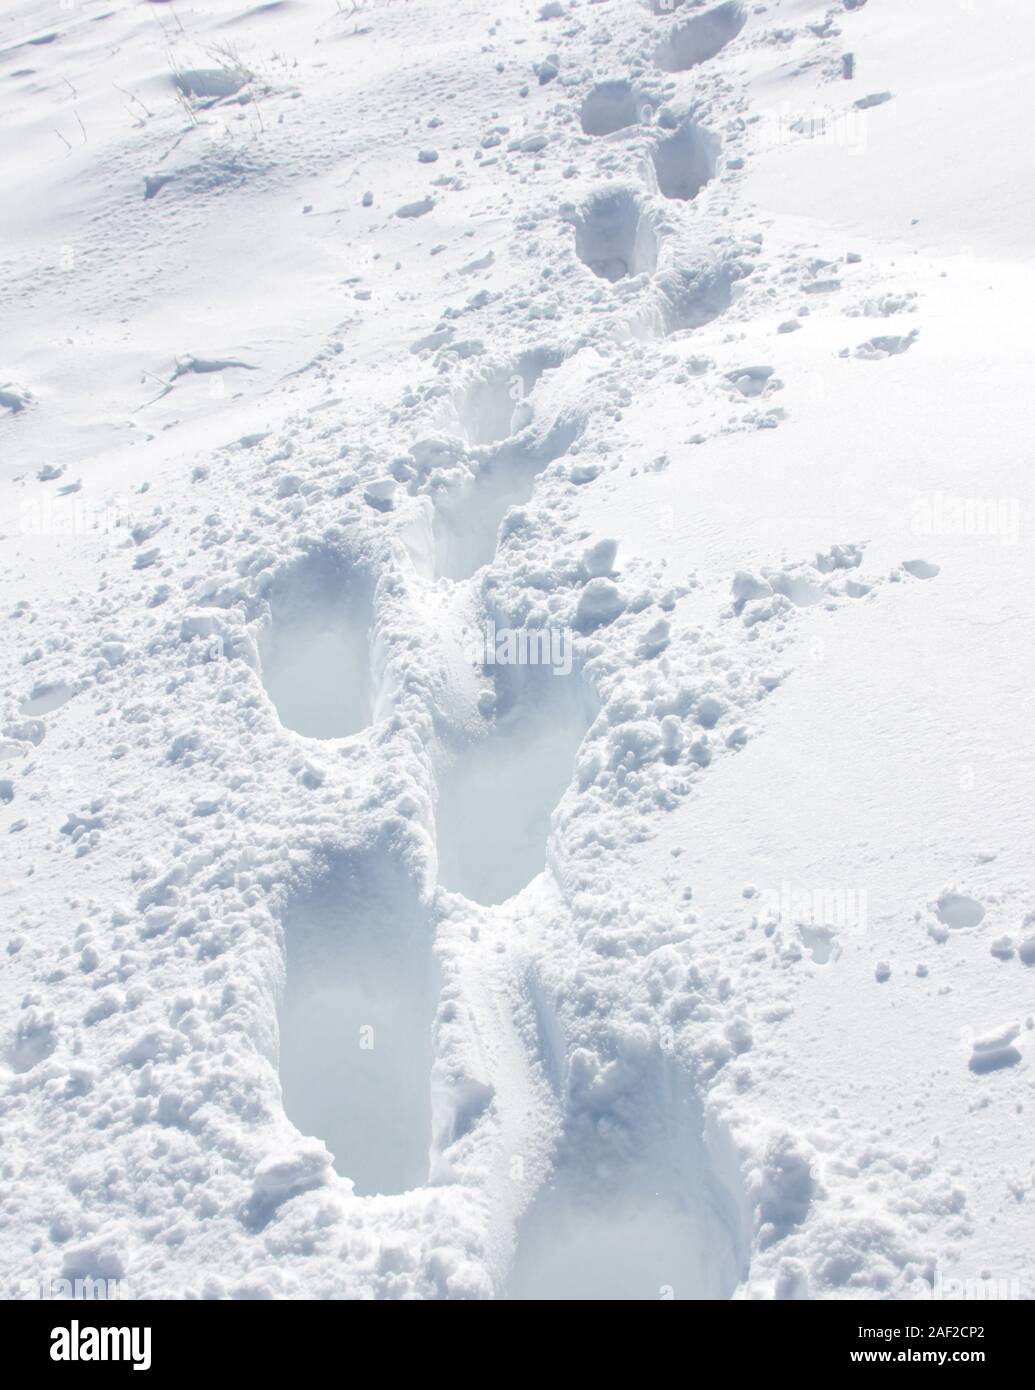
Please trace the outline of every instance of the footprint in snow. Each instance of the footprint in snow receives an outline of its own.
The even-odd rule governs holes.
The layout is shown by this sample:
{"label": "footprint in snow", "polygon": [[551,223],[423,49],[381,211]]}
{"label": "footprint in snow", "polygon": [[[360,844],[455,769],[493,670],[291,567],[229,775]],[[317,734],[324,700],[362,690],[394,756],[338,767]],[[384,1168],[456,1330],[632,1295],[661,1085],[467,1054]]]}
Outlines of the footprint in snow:
{"label": "footprint in snow", "polygon": [[585,134],[595,137],[605,137],[619,130],[639,125],[643,119],[641,108],[645,106],[649,117],[650,108],[638,92],[627,80],[614,79],[597,83],[583,100],[580,115],[582,129]]}
{"label": "footprint in snow", "polygon": [[595,275],[614,283],[628,276],[652,272],[657,268],[658,239],[653,225],[634,190],[625,187],[596,192],[578,212],[568,217],[575,227],[575,250],[578,257]]}
{"label": "footprint in snow", "polygon": [[714,57],[739,34],[747,19],[746,9],[736,0],[728,0],[714,8],[674,26],[654,51],[654,61],[663,71],[671,73],[685,71]]}
{"label": "footprint in snow", "polygon": [[692,121],[687,120],[671,135],[660,141],[653,151],[652,158],[659,191],[670,200],[691,201],[716,172],[721,145],[718,137]]}
{"label": "footprint in snow", "polygon": [[312,739],[338,739],[350,737],[368,726],[373,714],[373,695],[370,666],[370,631],[373,619],[373,587],[369,576],[350,562],[349,556],[330,549],[315,551],[275,576],[266,595],[270,609],[258,635],[261,679],[283,726]]}

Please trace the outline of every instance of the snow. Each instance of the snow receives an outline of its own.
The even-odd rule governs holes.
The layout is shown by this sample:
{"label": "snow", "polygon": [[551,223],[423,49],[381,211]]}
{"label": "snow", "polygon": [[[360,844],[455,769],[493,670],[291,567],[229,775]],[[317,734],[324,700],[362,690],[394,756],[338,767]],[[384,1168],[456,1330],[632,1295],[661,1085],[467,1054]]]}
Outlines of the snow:
{"label": "snow", "polygon": [[131,1295],[161,1298],[925,1299],[985,1281],[1032,1296],[1033,1168],[1030,1146],[1035,890],[1030,859],[1032,563],[1028,98],[1033,12],[1014,0],[766,0],[753,4],[658,0],[357,0],[357,4],[17,0],[0,19],[5,229],[0,295],[0,701],[2,1292],[69,1279],[117,1279]]}

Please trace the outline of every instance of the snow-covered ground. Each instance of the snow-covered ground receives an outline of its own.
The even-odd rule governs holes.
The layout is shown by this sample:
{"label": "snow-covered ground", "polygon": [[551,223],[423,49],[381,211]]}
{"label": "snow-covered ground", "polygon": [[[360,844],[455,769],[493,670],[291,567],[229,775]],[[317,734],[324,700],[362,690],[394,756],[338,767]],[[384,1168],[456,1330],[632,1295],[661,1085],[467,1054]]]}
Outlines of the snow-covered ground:
{"label": "snow-covered ground", "polygon": [[1032,474],[1030,105],[1035,9],[1025,0],[504,0],[18,1],[0,19],[4,232],[0,255],[0,900],[0,1268],[7,1297],[90,1276],[142,1297],[874,1299],[1033,1294],[1035,983]]}

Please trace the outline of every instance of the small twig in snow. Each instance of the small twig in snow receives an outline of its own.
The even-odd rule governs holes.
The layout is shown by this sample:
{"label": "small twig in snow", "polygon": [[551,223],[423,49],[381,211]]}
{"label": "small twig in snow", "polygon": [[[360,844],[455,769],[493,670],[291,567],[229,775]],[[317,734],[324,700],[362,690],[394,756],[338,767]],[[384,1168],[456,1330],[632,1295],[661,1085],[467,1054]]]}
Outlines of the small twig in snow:
{"label": "small twig in snow", "polygon": [[135,95],[113,82],[113,86],[134,102],[141,107],[149,118],[153,118],[153,112]]}

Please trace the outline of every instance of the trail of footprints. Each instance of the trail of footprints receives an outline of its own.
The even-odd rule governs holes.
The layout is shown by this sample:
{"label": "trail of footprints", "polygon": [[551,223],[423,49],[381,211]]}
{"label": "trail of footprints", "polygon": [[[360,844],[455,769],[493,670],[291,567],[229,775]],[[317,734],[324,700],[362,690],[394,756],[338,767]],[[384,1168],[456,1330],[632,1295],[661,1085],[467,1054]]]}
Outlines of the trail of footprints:
{"label": "trail of footprints", "polygon": [[[427,1182],[431,1128],[432,1027],[439,996],[433,921],[410,877],[376,849],[360,852],[327,851],[285,912],[286,984],[280,1006],[280,1070],[286,1114],[301,1132],[321,1136],[359,1195],[402,1193]],[[564,1156],[579,1144],[562,1140],[554,1178],[529,1208],[521,1226],[509,1297],[657,1297],[660,1270],[680,1282],[679,1297],[727,1297],[743,1273],[747,1236],[704,1148],[702,1118],[682,1076],[670,1076],[660,1092],[671,1097],[660,1113],[644,1114],[639,1157],[595,1155],[608,1184],[590,1198]],[[595,697],[578,673],[557,681],[547,667],[496,668],[494,712],[482,737],[455,748],[437,769],[436,835],[441,885],[485,906],[508,901],[543,870],[551,814],[567,785],[577,750],[596,713]],[[561,351],[545,346],[471,377],[450,399],[446,427],[460,442],[460,481],[433,496],[430,575],[462,584],[495,559],[501,522],[509,509],[530,500],[541,472],[570,449],[582,427],[578,417],[537,409],[544,382],[564,364]],[[369,670],[376,600],[374,579],[332,550],[316,550],[272,582],[259,650],[262,680],[284,726],[313,739],[345,739],[362,732],[373,720],[377,696]],[[598,190],[569,215],[576,257],[608,284],[643,275],[655,294],[654,324],[661,335],[697,326],[722,313],[730,304],[733,276],[727,269],[661,267],[661,218],[644,189],[621,185]],[[583,133],[607,141],[646,133],[656,190],[665,199],[686,204],[716,175],[719,138],[690,120],[661,131],[637,86],[616,78],[593,86],[580,108]],[[747,12],[733,1],[673,23],[654,49],[655,64],[666,73],[680,73],[716,55],[742,29]],[[680,7],[654,2],[656,15]]]}
{"label": "trail of footprints", "polygon": [[[405,1193],[426,1184],[432,1139],[433,1028],[441,994],[433,912],[413,879],[385,847],[327,848],[296,885],[283,917],[287,976],[279,1008],[279,1067],[285,1113],[301,1133],[321,1137],[358,1196]],[[613,1154],[605,1139],[563,1133],[553,1175],[522,1217],[508,1296],[515,1298],[656,1298],[661,1281],[676,1283],[679,1297],[727,1297],[742,1275],[750,1237],[705,1145],[701,1110],[675,1065],[658,1055],[664,1083],[643,1085],[636,1154]],[[492,711],[482,735],[444,750],[436,768],[435,834],[441,887],[487,907],[507,903],[543,870],[551,816],[569,782],[577,751],[597,712],[596,695],[577,670],[561,681],[547,667],[496,667]],[[662,126],[649,93],[617,77],[592,86],[579,110],[582,132],[595,141],[643,140],[650,187],[608,184],[567,214],[574,254],[594,277],[613,287],[642,276],[658,336],[700,326],[723,313],[731,303],[734,271],[667,262],[663,200],[689,204],[718,172],[719,137],[690,118]],[[544,470],[570,451],[585,423],[550,397],[551,378],[566,367],[565,351],[547,344],[467,376],[447,401],[443,430],[458,442],[458,481],[432,494],[428,578],[464,585],[494,560],[506,512],[529,501]],[[377,623],[377,575],[332,546],[317,547],[272,578],[257,650],[263,683],[282,725],[308,739],[348,740],[377,720],[379,693],[370,655]],[[744,6],[727,2],[674,21],[653,50],[655,63],[665,73],[681,73],[715,56],[744,27]],[[1019,1055],[1010,1029],[975,1040],[970,1069],[980,1074],[1012,1065]],[[946,931],[976,926],[984,909],[970,898],[948,893],[939,900],[937,918]],[[19,1036],[15,1068],[30,1068],[51,1046],[44,1028]],[[59,684],[34,690],[22,713],[50,714],[73,693]],[[564,1029],[540,1000],[545,1034],[560,1040],[555,1074],[565,1076]],[[772,584],[798,606],[818,601],[803,580]],[[917,578],[937,571],[919,560],[905,566]],[[584,1185],[587,1166],[606,1176],[590,1191]],[[653,11],[665,17],[682,5],[654,0]],[[13,799],[13,783],[0,779],[0,802]],[[257,1229],[273,1211],[254,1211]]]}
{"label": "trail of footprints", "polygon": [[[283,917],[287,977],[279,1007],[279,1066],[285,1112],[300,1132],[321,1137],[358,1196],[405,1193],[426,1184],[432,1136],[430,1089],[433,1027],[441,993],[433,913],[408,871],[378,844],[358,850],[328,847],[296,885]],[[514,1298],[657,1298],[661,1270],[682,1297],[727,1297],[743,1273],[749,1234],[704,1145],[701,1109],[674,1064],[658,1055],[662,1084],[644,1084],[633,1128],[640,1140],[636,1154],[614,1154],[604,1138],[563,1134],[553,1175],[523,1217],[509,1293]],[[577,751],[597,712],[596,695],[577,671],[559,681],[548,667],[496,667],[492,711],[481,736],[446,750],[437,767],[436,839],[441,886],[489,908],[511,900],[543,870],[552,813],[567,787]],[[706,324],[730,307],[735,272],[666,263],[663,206],[692,202],[719,170],[719,137],[690,118],[662,126],[652,97],[634,82],[616,77],[593,85],[578,111],[582,132],[595,141],[643,139],[650,189],[622,183],[598,189],[568,214],[574,252],[589,273],[612,286],[641,276],[652,299],[654,327],[660,336]],[[569,452],[584,424],[544,398],[566,358],[559,347],[538,346],[468,377],[448,400],[443,427],[459,444],[456,482],[432,495],[428,578],[462,585],[495,560],[501,522],[510,508],[528,502],[543,471]],[[377,719],[379,694],[370,656],[377,619],[377,575],[330,545],[315,548],[272,578],[257,650],[263,683],[282,725],[308,739],[345,740],[360,735]],[[728,2],[672,21],[652,51],[659,70],[676,75],[710,59],[739,34],[747,18],[743,4]],[[979,1074],[1015,1064],[1016,1027],[975,1039],[970,1067]],[[975,927],[985,914],[980,902],[949,892],[937,902],[937,919],[946,932]],[[43,1025],[22,1030],[13,1062],[27,1070],[53,1046]],[[21,713],[42,716],[58,709],[74,692],[61,683],[34,688]],[[798,606],[819,601],[805,581],[778,577],[769,586]],[[544,1033],[564,1043],[563,1028],[540,1000]],[[653,13],[670,19],[682,0],[648,0]],[[904,567],[917,578],[932,578],[938,569],[915,560]],[[881,353],[904,351],[898,340],[873,339]],[[605,1176],[590,1193],[584,1184],[587,1167]],[[0,802],[13,799],[13,782],[0,779]],[[559,1055],[554,1070],[562,1078],[568,1058]]]}
{"label": "trail of footprints", "polygon": [[[473,382],[457,401],[455,427],[471,451],[472,477],[460,487],[436,498],[434,525],[435,575],[456,580],[468,578],[494,557],[499,524],[509,508],[530,500],[536,479],[548,464],[568,451],[578,432],[577,426],[557,423],[546,438],[534,439],[528,429],[534,417],[534,389],[544,372],[559,366],[561,354],[541,349],[526,353],[510,366],[494,368]],[[669,266],[659,272],[662,218],[643,189],[622,185],[602,189],[565,215],[573,229],[575,255],[594,275],[612,284],[635,276],[653,277],[654,300],[645,317],[664,335],[703,325],[726,310],[731,302],[734,273],[724,266],[703,274],[700,267]],[[647,132],[656,188],[666,200],[690,202],[716,174],[721,146],[718,137],[689,118],[661,135],[653,128],[653,104],[631,81],[615,78],[596,83],[581,103],[580,120],[584,133],[599,138]],[[675,29],[670,41],[681,56],[679,71],[715,55],[742,27],[745,15],[738,4],[723,4]]]}

